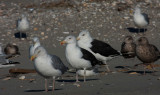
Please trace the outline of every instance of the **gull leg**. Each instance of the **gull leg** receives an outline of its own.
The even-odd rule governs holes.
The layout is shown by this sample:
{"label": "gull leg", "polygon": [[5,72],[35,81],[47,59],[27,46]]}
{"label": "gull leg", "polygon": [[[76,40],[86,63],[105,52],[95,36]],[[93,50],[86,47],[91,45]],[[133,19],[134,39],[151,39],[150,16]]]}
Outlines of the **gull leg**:
{"label": "gull leg", "polygon": [[143,65],[144,71],[143,75],[146,75],[145,70],[146,69],[145,65]]}
{"label": "gull leg", "polygon": [[48,92],[47,81],[47,79],[45,79],[45,91]]}
{"label": "gull leg", "polygon": [[55,87],[55,77],[53,75],[53,86],[52,90],[54,93]]}
{"label": "gull leg", "polygon": [[86,68],[84,68],[84,82],[86,82]]}
{"label": "gull leg", "polygon": [[106,72],[110,72],[109,66],[108,66],[106,61],[103,62],[106,64],[105,66],[107,70]]}
{"label": "gull leg", "polygon": [[78,74],[76,69],[76,82],[79,82],[78,78]]}

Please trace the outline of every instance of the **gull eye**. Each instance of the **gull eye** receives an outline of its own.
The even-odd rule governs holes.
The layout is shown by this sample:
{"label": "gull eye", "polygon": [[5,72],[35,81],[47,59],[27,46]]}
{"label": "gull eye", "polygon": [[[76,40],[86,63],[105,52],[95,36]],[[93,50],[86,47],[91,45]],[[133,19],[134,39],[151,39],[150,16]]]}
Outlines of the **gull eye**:
{"label": "gull eye", "polygon": [[85,34],[81,35],[84,36],[85,36]]}
{"label": "gull eye", "polygon": [[70,37],[69,39],[71,39]]}

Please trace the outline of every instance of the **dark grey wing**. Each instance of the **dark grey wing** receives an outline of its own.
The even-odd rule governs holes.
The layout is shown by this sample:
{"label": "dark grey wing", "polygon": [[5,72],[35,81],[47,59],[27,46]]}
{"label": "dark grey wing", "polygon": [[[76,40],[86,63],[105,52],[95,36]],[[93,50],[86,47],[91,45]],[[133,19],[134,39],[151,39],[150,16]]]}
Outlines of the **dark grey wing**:
{"label": "dark grey wing", "polygon": [[86,60],[90,61],[92,66],[94,66],[98,64],[98,65],[102,65],[104,64],[100,61],[98,61],[94,55],[88,51],[82,48],[80,48],[81,51],[83,55],[82,58],[84,58]]}
{"label": "dark grey wing", "polygon": [[55,69],[59,69],[62,73],[62,74],[68,70],[68,69],[63,63],[59,57],[55,55],[51,55],[52,59],[53,64],[52,62],[52,64]]}
{"label": "dark grey wing", "polygon": [[157,47],[153,45],[151,45],[152,47],[152,51],[156,51],[154,52],[158,55],[156,56],[160,56],[160,53]]}
{"label": "dark grey wing", "polygon": [[145,19],[148,23],[149,25],[149,18],[147,14],[143,13],[141,14],[143,15]]}
{"label": "dark grey wing", "polygon": [[92,46],[90,49],[95,53],[98,53],[106,57],[111,56],[116,56],[121,54],[117,51],[118,50],[113,49],[110,45],[104,42],[103,42],[95,39],[91,42]]}

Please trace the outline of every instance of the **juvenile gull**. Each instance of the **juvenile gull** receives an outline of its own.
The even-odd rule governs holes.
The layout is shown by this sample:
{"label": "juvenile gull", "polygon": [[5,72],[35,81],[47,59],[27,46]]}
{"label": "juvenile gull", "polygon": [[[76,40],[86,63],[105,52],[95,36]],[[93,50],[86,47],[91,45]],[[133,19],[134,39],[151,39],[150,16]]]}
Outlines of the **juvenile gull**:
{"label": "juvenile gull", "polygon": [[110,60],[115,57],[121,54],[117,51],[118,50],[113,49],[110,45],[106,43],[96,39],[93,39],[90,35],[89,31],[85,30],[83,30],[79,35],[77,38],[78,42],[78,46],[87,50],[91,52],[97,59],[101,61],[105,64],[106,64],[107,71],[111,71],[110,70],[106,62],[106,61]]}
{"label": "juvenile gull", "polygon": [[18,24],[17,29],[19,31],[20,35],[20,40],[22,37],[22,33],[20,32],[25,32],[29,30],[29,21],[28,21],[26,16],[24,15],[22,15],[22,18],[18,20]]}
{"label": "juvenile gull", "polygon": [[34,37],[33,40],[33,44],[30,46],[29,51],[29,59],[34,53],[35,49],[41,45],[38,37]]}
{"label": "juvenile gull", "polygon": [[45,49],[41,46],[40,46],[36,48],[34,53],[31,57],[31,60],[34,60],[34,65],[35,69],[38,73],[40,75],[44,77],[45,79],[45,91],[48,91],[47,86],[47,79],[51,77],[53,78],[53,90],[52,88],[53,92],[55,88],[55,79],[57,76],[61,76],[67,69],[67,68],[63,63],[59,57],[55,55],[49,55]]}
{"label": "juvenile gull", "polygon": [[9,60],[5,58],[7,57],[6,56],[3,52],[3,50],[1,46],[2,44],[0,42],[0,68],[4,68],[8,67],[15,66],[14,64],[10,64]]}
{"label": "juvenile gull", "polygon": [[133,18],[134,22],[137,27],[139,27],[139,31],[140,33],[140,28],[143,28],[144,28],[144,30],[143,32],[145,32],[145,28],[143,27],[147,26],[149,23],[149,19],[147,14],[143,13],[141,13],[141,11],[139,7],[137,6],[136,6]]}
{"label": "juvenile gull", "polygon": [[18,46],[10,43],[9,44],[8,43],[4,49],[4,53],[8,56],[6,57],[9,58],[15,57],[20,55],[19,49]]}
{"label": "juvenile gull", "polygon": [[126,36],[123,43],[122,42],[121,49],[121,53],[124,58],[134,58],[136,55],[136,44],[135,44],[133,39],[132,36]]}
{"label": "juvenile gull", "polygon": [[[144,65],[149,65],[153,68],[153,66],[152,66],[154,62],[158,60],[160,56],[160,54],[159,50],[156,48],[157,47],[149,43],[148,39],[145,37],[140,37],[137,42],[139,44],[136,46],[136,50],[137,58],[141,61],[142,61]],[[144,67],[144,75],[145,73],[145,66]]]}
{"label": "juvenile gull", "polygon": [[[86,80],[86,69],[90,68],[98,64],[100,64],[101,66],[102,62],[98,61],[94,56],[93,54],[88,51],[84,49],[77,46],[76,38],[73,36],[67,36],[64,41],[61,42],[61,45],[65,44],[66,43],[67,43],[66,50],[65,52],[67,61],[68,61],[73,68],[78,69],[84,69],[84,83]],[[76,82],[78,82],[78,73],[76,73]]]}

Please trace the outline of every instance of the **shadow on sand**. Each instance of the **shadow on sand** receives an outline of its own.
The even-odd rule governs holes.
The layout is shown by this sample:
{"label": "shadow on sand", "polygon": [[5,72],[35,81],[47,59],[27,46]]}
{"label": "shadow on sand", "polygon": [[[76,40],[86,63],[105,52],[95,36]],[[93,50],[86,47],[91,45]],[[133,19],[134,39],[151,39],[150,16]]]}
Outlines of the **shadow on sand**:
{"label": "shadow on sand", "polygon": [[[26,90],[23,92],[45,92],[45,90]],[[52,91],[52,89],[48,89],[48,91]],[[54,89],[57,90],[63,90],[61,89]]]}
{"label": "shadow on sand", "polygon": [[[75,80],[66,80],[62,79],[64,80],[57,80],[55,81],[62,82],[66,82],[73,83],[77,81]],[[86,79],[86,81],[91,81],[98,80],[100,79]],[[81,82],[85,81],[83,79],[79,79],[80,83]]]}
{"label": "shadow on sand", "polygon": [[[14,34],[15,38],[20,38],[20,32],[18,32]],[[21,31],[22,38],[27,38],[27,37],[26,33],[22,33]]]}
{"label": "shadow on sand", "polygon": [[139,31],[139,28],[136,28],[130,27],[126,29],[128,30],[128,31],[132,33],[143,33],[147,31],[147,29],[140,29]]}

